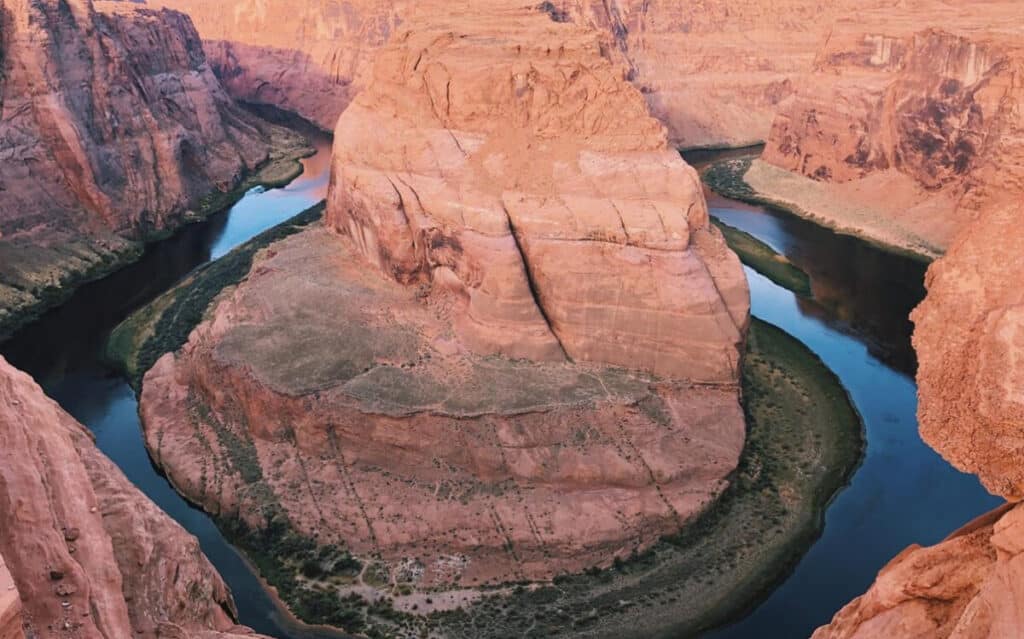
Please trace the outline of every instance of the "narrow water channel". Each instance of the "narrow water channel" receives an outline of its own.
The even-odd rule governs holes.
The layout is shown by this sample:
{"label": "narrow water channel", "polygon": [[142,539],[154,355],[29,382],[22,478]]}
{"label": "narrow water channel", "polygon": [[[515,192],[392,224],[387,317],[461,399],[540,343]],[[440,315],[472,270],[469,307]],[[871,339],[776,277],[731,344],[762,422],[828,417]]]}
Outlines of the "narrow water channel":
{"label": "narrow water channel", "polygon": [[[922,298],[924,265],[883,251],[784,214],[708,195],[713,214],[772,246],[810,274],[816,300],[801,300],[748,268],[754,315],[783,328],[813,349],[840,377],[864,418],[869,443],[864,463],[827,512],[825,533],[778,588],[741,621],[708,635],[718,638],[804,637],[870,584],[877,570],[906,545],[934,543],[968,520],[998,504],[972,477],[958,473],[922,442],[917,434],[913,355],[907,314]],[[318,154],[304,161],[305,173],[286,188],[267,191],[255,188],[231,209],[149,248],[142,260],[109,277],[81,288],[69,302],[20,332],[0,348],[11,363],[32,375],[57,402],[95,433],[98,445],[142,491],[199,539],[203,549],[232,589],[243,624],[280,639],[317,639],[338,635],[301,630],[281,617],[257,578],[205,514],[186,503],[153,467],[143,446],[135,396],[125,380],[105,367],[99,357],[107,334],[121,319],[174,284],[195,267],[221,255],[256,234],[304,210],[324,198],[329,177],[330,140],[314,133]]]}
{"label": "narrow water channel", "polygon": [[716,639],[804,638],[831,619],[837,610],[870,587],[878,570],[909,544],[933,545],[968,521],[1002,503],[983,489],[975,476],[959,473],[921,440],[917,430],[916,360],[910,341],[912,326],[907,315],[924,298],[924,263],[888,252],[852,237],[840,235],[792,215],[707,193],[711,215],[762,240],[810,275],[814,300],[802,299],[746,267],[754,315],[780,327],[807,345],[835,372],[849,392],[864,421],[867,443],[865,458],[846,489],[841,492],[827,510],[824,533],[782,584],[741,621],[707,635]]}
{"label": "narrow water channel", "polygon": [[233,207],[201,223],[188,226],[174,236],[149,247],[142,259],[102,280],[81,287],[67,303],[16,334],[0,348],[11,364],[33,376],[47,394],[95,434],[98,447],[119,466],[129,479],[168,514],[199,539],[202,548],[231,589],[239,611],[240,622],[264,634],[283,639],[324,639],[342,636],[337,633],[303,631],[281,616],[256,576],[206,514],[188,504],[152,465],[143,442],[136,398],[126,380],[103,364],[100,358],[107,334],[125,317],[172,286],[195,267],[221,256],[253,236],[312,206],[325,197],[329,180],[331,142],[329,137],[312,130],[302,130],[314,142],[317,154],[303,161],[304,173],[285,188],[269,190],[254,188]]}

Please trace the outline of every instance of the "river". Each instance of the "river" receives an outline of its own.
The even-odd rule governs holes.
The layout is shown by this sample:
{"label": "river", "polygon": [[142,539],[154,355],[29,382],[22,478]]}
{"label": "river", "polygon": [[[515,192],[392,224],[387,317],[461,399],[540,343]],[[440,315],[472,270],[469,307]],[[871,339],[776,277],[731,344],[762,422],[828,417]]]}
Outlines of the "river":
{"label": "river", "polygon": [[[931,544],[997,503],[974,478],[957,472],[921,441],[917,433],[913,354],[907,312],[922,299],[924,264],[879,250],[854,238],[837,235],[803,220],[708,194],[712,214],[766,242],[810,274],[816,300],[802,300],[747,268],[754,314],[802,340],[834,370],[849,391],[865,422],[868,446],[863,465],[827,511],[825,532],[776,590],[740,621],[707,635],[716,638],[804,637],[869,585],[878,569],[910,543]],[[11,363],[32,375],[53,399],[96,434],[97,444],[145,494],[196,537],[233,592],[242,622],[262,633],[286,639],[318,639],[338,635],[299,629],[282,616],[252,571],[205,514],[186,503],[152,465],[143,445],[135,395],[126,381],[103,364],[100,357],[106,336],[123,318],[164,291],[197,266],[218,257],[249,238],[319,202],[326,195],[330,166],[330,139],[309,131],[318,153],[304,162],[305,173],[284,189],[252,190],[232,208],[150,247],[141,260],[108,277],[80,288],[69,302],[29,325],[0,348]]]}

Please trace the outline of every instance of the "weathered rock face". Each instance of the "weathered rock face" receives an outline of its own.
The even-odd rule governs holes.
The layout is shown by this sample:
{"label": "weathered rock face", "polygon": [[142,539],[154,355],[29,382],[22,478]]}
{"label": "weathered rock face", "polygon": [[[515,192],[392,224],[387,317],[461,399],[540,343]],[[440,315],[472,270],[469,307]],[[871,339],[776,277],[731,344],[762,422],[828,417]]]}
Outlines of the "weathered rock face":
{"label": "weathered rock face", "polygon": [[[8,604],[11,593],[20,592],[24,608],[15,624],[8,616],[12,608],[0,605],[0,637],[20,637],[22,622],[28,637],[227,637],[254,636],[249,629],[236,626],[232,620],[233,603],[224,584],[199,549],[198,542],[144,497],[96,447],[89,433],[47,397],[32,380],[0,359],[0,522],[0,553],[6,560],[6,568],[0,568],[0,604]],[[18,590],[9,590],[8,571]]]}
{"label": "weathered rock face", "polygon": [[955,638],[990,639],[1018,637],[1024,624],[1020,587],[1024,577],[1024,506],[1006,506],[983,517],[936,546],[925,548],[914,546],[907,549],[882,570],[870,590],[840,611],[829,625],[816,631],[812,639],[937,638]]}
{"label": "weathered rock face", "polygon": [[539,580],[612,562],[678,528],[720,494],[741,453],[745,433],[737,386],[738,355],[748,321],[747,289],[739,263],[710,224],[696,174],[667,146],[663,127],[648,115],[641,94],[624,79],[625,69],[604,56],[599,34],[536,12],[474,1],[471,25],[428,13],[395,37],[378,58],[372,85],[354,101],[338,122],[332,184],[325,223],[267,248],[242,284],[223,296],[179,353],[164,356],[144,378],[141,405],[149,448],[183,492],[226,519],[239,517],[260,530],[277,521],[320,544],[343,543],[358,556],[377,556],[416,587],[468,587],[519,580]]}
{"label": "weathered rock face", "polygon": [[[908,549],[883,570],[869,592],[843,609],[815,638],[918,637],[996,638],[1020,636],[1022,626],[1024,567],[1020,554],[1024,544],[1024,522],[1021,426],[1024,422],[1024,380],[1019,359],[1024,332],[1024,295],[1018,286],[1024,276],[1024,265],[1018,257],[1024,249],[1024,239],[1019,228],[1024,211],[1024,124],[1020,117],[1024,94],[1021,83],[1024,55],[1004,42],[999,47],[998,74],[990,74],[973,95],[998,94],[999,111],[984,123],[980,154],[968,161],[969,169],[961,178],[965,194],[958,203],[958,215],[967,221],[944,257],[933,264],[927,275],[928,297],[914,312],[914,345],[918,354],[919,418],[922,437],[958,469],[977,474],[989,491],[1011,502],[934,547]],[[924,171],[929,179],[941,180],[950,175],[947,163]],[[978,45],[975,60],[990,58],[996,44]],[[955,39],[946,41],[958,49],[965,45]],[[945,157],[938,145],[934,157]]]}
{"label": "weathered rock face", "polygon": [[480,352],[544,360],[568,359],[619,365],[677,378],[729,384],[737,379],[740,346],[749,308],[746,284],[736,259],[710,225],[698,177],[667,145],[663,127],[648,114],[640,93],[623,80],[624,69],[603,55],[602,39],[594,32],[534,14],[501,10],[487,23],[465,27],[452,22],[398,35],[378,56],[372,84],[346,109],[335,132],[334,170],[327,219],[386,275],[404,283],[417,283],[455,294],[464,308],[455,321],[458,334]]}
{"label": "weathered rock face", "polygon": [[[934,255],[943,252],[970,217],[957,204],[984,159],[993,153],[1009,123],[1019,116],[1003,99],[1019,84],[1016,58],[1021,36],[1016,3],[992,1],[973,4],[969,10],[938,3],[919,3],[840,20],[815,60],[814,69],[798,83],[796,98],[776,116],[763,158],[767,163],[834,187],[824,189],[833,198],[850,201],[874,212],[860,221],[869,236]],[[792,202],[813,214],[820,205],[813,192],[823,189],[760,171],[751,184],[761,192]]]}
{"label": "weathered rock face", "polygon": [[243,174],[268,157],[268,141],[257,120],[238,108],[223,90],[206,61],[200,41],[189,19],[178,12],[141,9],[127,3],[84,0],[7,0],[2,7],[0,44],[0,110],[0,329],[8,313],[40,303],[53,288],[102,269],[135,248],[130,241],[179,224],[189,208],[210,192],[233,188]]}
{"label": "weathered rock face", "polygon": [[[887,2],[826,2],[810,0],[681,3],[633,0],[611,3],[588,0],[558,0],[534,4],[551,19],[595,27],[606,33],[608,50],[630,68],[632,81],[643,91],[653,114],[667,125],[671,142],[685,146],[748,144],[765,139],[780,103],[794,92],[794,77],[809,70],[814,56],[836,16]],[[328,130],[358,90],[368,85],[374,58],[391,34],[418,11],[448,12],[447,3],[310,0],[238,0],[214,3],[200,0],[158,0],[158,4],[187,12],[195,21],[218,73],[231,92],[242,99],[269,103],[297,112]],[[506,2],[509,9],[530,5]]]}
{"label": "weathered rock face", "polygon": [[22,623],[22,606],[19,593],[4,559],[0,554],[0,639],[24,639]]}

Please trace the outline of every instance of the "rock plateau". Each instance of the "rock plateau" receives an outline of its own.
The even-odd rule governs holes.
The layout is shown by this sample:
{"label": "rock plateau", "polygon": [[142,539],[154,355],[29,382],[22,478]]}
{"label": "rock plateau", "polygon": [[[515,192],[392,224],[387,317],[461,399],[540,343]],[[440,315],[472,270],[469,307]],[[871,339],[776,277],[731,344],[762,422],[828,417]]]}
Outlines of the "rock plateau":
{"label": "rock plateau", "polygon": [[[95,638],[106,637],[159,637],[223,639],[257,636],[233,622],[234,606],[228,590],[201,551],[197,542],[137,490],[96,447],[90,433],[44,394],[30,378],[0,359],[0,521],[5,522],[0,532],[0,589],[0,637],[39,637]],[[18,593],[23,607],[19,612]]]}
{"label": "rock plateau", "polygon": [[222,294],[179,352],[165,355],[144,377],[141,406],[147,441],[155,459],[184,493],[225,519],[240,518],[259,530],[279,521],[319,544],[343,544],[359,557],[379,559],[416,587],[452,587],[547,579],[624,557],[677,529],[721,494],[745,441],[736,377],[750,310],[746,285],[738,260],[710,225],[698,178],[673,149],[602,32],[492,0],[411,16],[376,57],[372,81],[337,122],[331,191],[324,223],[264,249],[241,285]]}

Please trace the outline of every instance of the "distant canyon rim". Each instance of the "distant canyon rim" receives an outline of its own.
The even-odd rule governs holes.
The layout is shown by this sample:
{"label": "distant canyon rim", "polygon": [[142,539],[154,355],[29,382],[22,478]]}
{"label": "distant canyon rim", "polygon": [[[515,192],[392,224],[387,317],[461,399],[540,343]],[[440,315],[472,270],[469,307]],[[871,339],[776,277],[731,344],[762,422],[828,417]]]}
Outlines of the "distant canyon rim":
{"label": "distant canyon rim", "polygon": [[[278,530],[332,549],[326,560],[379,562],[386,582],[400,574],[442,591],[544,581],[638,554],[713,503],[728,486],[745,444],[740,380],[750,298],[739,261],[710,222],[698,175],[672,148],[766,144],[761,158],[736,165],[729,195],[773,204],[821,224],[935,261],[927,275],[928,298],[914,313],[922,437],[951,463],[1008,503],[929,548],[908,547],[815,637],[1014,637],[1024,628],[1021,429],[1024,424],[1024,260],[1024,207],[1024,25],[1016,2],[702,2],[412,3],[158,0],[144,4],[82,0],[4,0],[2,17],[0,101],[0,327],[6,332],[60,301],[64,290],[109,272],[142,251],[142,243],[221,208],[250,186],[284,184],[308,149],[298,137],[235,103],[271,105],[334,132],[331,186],[323,220],[258,252],[244,278],[214,298],[184,342],[143,373],[140,404],[148,450],[179,491],[208,511],[251,531]],[[0,521],[0,637],[253,636],[236,622],[229,591],[190,537],[127,481],[78,425],[23,374],[0,362]]]}

